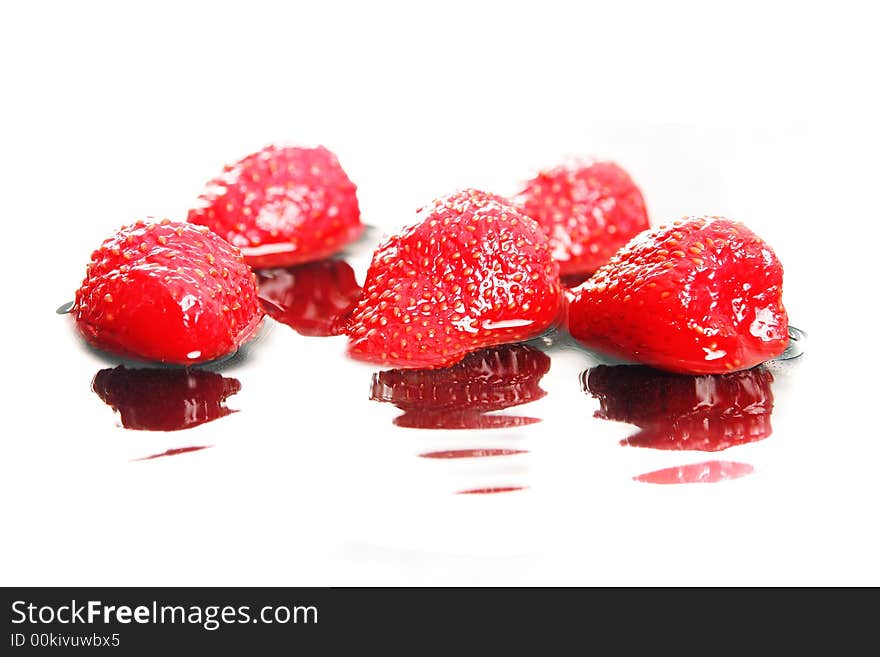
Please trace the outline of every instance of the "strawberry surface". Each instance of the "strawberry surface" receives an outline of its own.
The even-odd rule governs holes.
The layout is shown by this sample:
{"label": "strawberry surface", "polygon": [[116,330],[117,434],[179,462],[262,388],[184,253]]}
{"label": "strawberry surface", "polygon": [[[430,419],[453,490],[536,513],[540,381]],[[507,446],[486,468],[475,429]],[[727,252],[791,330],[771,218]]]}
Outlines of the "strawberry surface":
{"label": "strawberry surface", "polygon": [[367,274],[363,294],[348,323],[349,353],[354,358],[399,368],[433,368],[449,366],[469,353],[484,347],[528,339],[548,329],[558,317],[563,303],[557,265],[551,257],[547,238],[536,223],[500,197],[475,190],[463,190],[437,200],[418,211],[418,222],[378,246]]}
{"label": "strawberry surface", "polygon": [[697,217],[684,219],[641,234],[632,240],[589,280],[575,290],[569,309],[569,329],[572,336],[592,349],[620,358],[679,373],[718,373],[746,369],[777,356],[785,350],[788,340],[788,318],[782,302],[783,268],[772,249],[743,224],[719,217]]}
{"label": "strawberry surface", "polygon": [[514,199],[515,204],[527,215],[536,220],[549,237],[554,258],[559,262],[561,275],[566,276],[593,272],[608,261],[615,252],[634,236],[649,227],[647,212],[641,192],[625,170],[613,162],[603,161],[588,162],[576,160],[539,173],[536,177],[528,181]]}
{"label": "strawberry surface", "polygon": [[212,360],[233,352],[255,333],[262,318],[254,275],[237,249],[204,227],[164,220],[160,223],[137,222],[122,228],[93,253],[81,286],[76,293],[74,310],[77,327],[86,340],[97,348],[143,360],[185,365]]}
{"label": "strawberry surface", "polygon": [[355,186],[341,167],[335,155],[325,148],[285,147],[271,145],[225,168],[222,174],[208,183],[197,204],[188,214],[188,222],[206,226],[240,249],[249,265],[262,268],[287,266],[324,258],[337,252],[360,235],[363,229]]}

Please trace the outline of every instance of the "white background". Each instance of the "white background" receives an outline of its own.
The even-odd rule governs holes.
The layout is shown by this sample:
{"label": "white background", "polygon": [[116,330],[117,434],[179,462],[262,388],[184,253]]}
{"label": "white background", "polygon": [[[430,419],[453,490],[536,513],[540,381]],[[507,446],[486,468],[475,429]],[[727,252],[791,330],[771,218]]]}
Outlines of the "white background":
{"label": "white background", "polygon": [[[9,3],[0,8],[0,177],[3,224],[3,431],[0,583],[8,585],[642,584],[879,584],[877,516],[880,433],[876,426],[875,332],[878,159],[876,20],[865,3],[259,3]],[[181,219],[206,180],[224,164],[273,141],[321,143],[334,150],[358,187],[365,221],[391,231],[428,199],[467,184],[506,193],[535,169],[568,154],[595,154],[619,160],[643,187],[654,224],[689,212],[727,214],[746,223],[773,245],[786,268],[785,299],[793,323],[809,332],[808,355],[777,379],[773,437],[719,455],[755,465],[755,475],[721,484],[661,487],[635,483],[630,477],[653,469],[706,459],[706,455],[660,453],[617,446],[634,428],[592,419],[595,403],[578,390],[577,374],[592,363],[580,353],[557,357],[543,384],[548,398],[514,410],[545,421],[516,431],[415,433],[391,426],[395,410],[366,400],[371,369],[345,360],[341,339],[305,339],[276,324],[226,373],[243,381],[234,416],[178,434],[136,434],[117,427],[112,412],[88,389],[91,377],[109,362],[79,346],[68,319],[52,313],[78,286],[91,251],[118,226],[148,214]],[[528,448],[528,455],[474,462],[431,462],[415,457],[421,451],[463,446]],[[455,496],[455,489],[501,483],[528,485],[527,491],[495,496]],[[176,446],[207,443],[213,449],[137,464],[128,459]]]}

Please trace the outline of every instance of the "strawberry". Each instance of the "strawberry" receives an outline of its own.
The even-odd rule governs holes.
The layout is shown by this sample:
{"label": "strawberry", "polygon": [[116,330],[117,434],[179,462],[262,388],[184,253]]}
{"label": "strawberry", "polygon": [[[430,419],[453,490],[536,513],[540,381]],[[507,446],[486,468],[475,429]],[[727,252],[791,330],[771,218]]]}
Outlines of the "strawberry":
{"label": "strawberry", "polygon": [[398,369],[380,372],[373,375],[370,399],[375,401],[392,403],[405,413],[394,420],[396,426],[415,428],[442,429],[471,429],[519,426],[536,422],[534,418],[504,415],[484,415],[487,413],[535,401],[545,396],[546,392],[539,387],[540,380],[550,369],[550,359],[545,353],[527,345],[515,344],[492,347],[469,354],[456,364],[446,368],[421,370]]}
{"label": "strawberry", "polygon": [[93,391],[107,404],[120,413],[121,426],[135,430],[170,431],[185,429],[218,419],[235,412],[225,406],[226,399],[240,391],[241,385],[237,379],[224,377],[218,373],[195,369],[165,369],[151,368],[133,369],[120,366],[109,369],[103,369],[96,374],[92,384]]}
{"label": "strawberry", "polygon": [[188,214],[188,222],[206,226],[240,249],[249,265],[262,268],[286,266],[326,258],[357,238],[363,230],[355,187],[341,167],[335,155],[325,148],[284,147],[271,145],[225,168],[222,174],[208,183],[197,204]]}
{"label": "strawberry", "polygon": [[772,249],[746,226],[721,217],[687,218],[641,234],[632,240],[589,280],[574,290],[569,310],[569,330],[572,336],[590,348],[621,359],[634,361],[675,372],[696,374],[724,372],[749,368],[782,354],[788,342],[788,320],[782,301],[783,269]]}
{"label": "strawberry", "polygon": [[539,172],[536,177],[528,181],[514,199],[515,204],[527,215],[536,220],[549,236],[554,258],[560,263],[561,274],[567,276],[593,272],[608,261],[613,254],[631,238],[649,227],[647,213],[641,192],[625,170],[613,162],[574,160],[551,169]]}
{"label": "strawberry", "polygon": [[261,299],[268,314],[274,319],[291,327],[301,334],[311,336],[328,336],[340,333],[342,322],[360,297],[361,289],[356,281],[354,271],[348,263],[339,259],[330,259],[281,269],[281,268],[256,271]]}
{"label": "strawberry", "polygon": [[262,318],[254,276],[238,250],[204,227],[164,220],[160,223],[137,222],[122,228],[93,253],[81,286],[76,294],[74,312],[78,329],[88,342],[100,349],[144,360],[185,365],[212,360],[231,353],[255,334]]}
{"label": "strawberry", "polygon": [[435,368],[453,365],[468,353],[484,347],[528,339],[545,331],[557,319],[563,302],[557,264],[551,258],[547,238],[535,222],[500,197],[475,190],[463,190],[437,200],[418,211],[418,222],[386,240],[375,252],[367,274],[363,294],[348,323],[349,354],[355,358],[398,368]]}
{"label": "strawberry", "polygon": [[608,366],[600,365],[589,370],[583,377],[584,389],[600,401],[600,410],[594,415],[599,418],[630,423],[643,428],[640,432],[622,442],[627,445],[670,450],[719,451],[737,445],[757,441],[768,437],[772,431],[770,419],[774,404],[772,389],[773,375],[765,368],[761,367],[725,374],[693,376],[666,372],[643,366]]}

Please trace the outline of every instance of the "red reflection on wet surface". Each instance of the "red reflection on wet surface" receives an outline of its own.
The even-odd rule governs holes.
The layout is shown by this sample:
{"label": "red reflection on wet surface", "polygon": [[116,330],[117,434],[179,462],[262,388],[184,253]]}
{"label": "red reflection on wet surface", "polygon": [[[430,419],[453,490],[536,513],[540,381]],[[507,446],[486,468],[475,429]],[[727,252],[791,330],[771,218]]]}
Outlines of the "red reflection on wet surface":
{"label": "red reflection on wet surface", "polygon": [[654,471],[634,477],[634,481],[656,484],[713,483],[739,478],[751,474],[754,470],[752,465],[745,463],[713,460],[699,463],[667,468]]}
{"label": "red reflection on wet surface", "polygon": [[202,450],[211,447],[211,445],[202,445],[198,446],[192,446],[169,449],[163,452],[139,458],[133,459],[133,461],[142,461],[151,460],[163,457],[172,456]]}
{"label": "red reflection on wet surface", "polygon": [[518,416],[492,415],[488,413],[527,403],[544,397],[547,393],[539,387],[540,380],[549,369],[551,360],[544,352],[523,344],[490,347],[470,354],[452,367],[429,370],[387,370],[373,375],[370,399],[377,401],[391,403],[405,412],[394,420],[394,424],[401,427],[431,429],[474,429],[505,428],[530,424],[541,420],[535,418]]}
{"label": "red reflection on wet surface", "polygon": [[491,487],[468,489],[459,491],[455,494],[465,495],[482,494],[494,494],[518,491],[527,489],[527,486],[499,486],[497,487]]}
{"label": "red reflection on wet surface", "polygon": [[218,373],[196,369],[128,368],[124,366],[100,370],[93,379],[92,389],[101,399],[119,413],[122,426],[128,429],[159,431],[175,431],[189,428],[224,417],[235,411],[226,407],[225,400],[241,390],[241,384],[237,379],[224,377]]}
{"label": "red reflection on wet surface", "polygon": [[476,449],[469,449],[447,450],[427,452],[418,455],[423,458],[441,459],[479,458],[505,456],[528,453],[527,450],[496,448],[480,448]]}
{"label": "red reflection on wet surface", "polygon": [[302,335],[313,336],[326,336],[337,335],[341,332],[343,322],[360,296],[361,288],[356,282],[354,270],[346,261],[336,258],[291,267],[256,271],[260,298],[267,313],[274,319],[291,327]]}
{"label": "red reflection on wet surface", "polygon": [[406,428],[431,429],[465,429],[469,430],[484,429],[512,428],[540,422],[539,418],[520,416],[484,414],[480,412],[472,411],[451,412],[445,411],[415,410],[407,412],[393,420],[394,425]]}
{"label": "red reflection on wet surface", "polygon": [[772,434],[770,419],[773,407],[772,374],[763,367],[725,374],[693,376],[669,373],[642,366],[629,365],[613,366],[599,365],[581,375],[585,391],[600,401],[600,409],[594,414],[598,418],[626,422],[641,427],[641,431],[621,442],[626,445],[672,450],[720,451],[733,446],[761,440]]}

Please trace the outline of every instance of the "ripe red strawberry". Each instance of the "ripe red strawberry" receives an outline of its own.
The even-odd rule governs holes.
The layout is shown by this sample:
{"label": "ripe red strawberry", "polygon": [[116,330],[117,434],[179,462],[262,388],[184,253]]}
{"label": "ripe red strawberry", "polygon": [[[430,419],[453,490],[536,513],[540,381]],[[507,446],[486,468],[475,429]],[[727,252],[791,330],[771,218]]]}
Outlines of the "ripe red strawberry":
{"label": "ripe red strawberry", "polygon": [[361,289],[357,283],[353,269],[346,261],[338,259],[329,259],[287,268],[262,270],[257,271],[260,296],[266,310],[272,318],[291,327],[301,334],[311,336],[327,336],[339,334],[342,330],[341,323],[360,297]]}
{"label": "ripe red strawberry", "polygon": [[405,412],[394,420],[395,425],[404,427],[434,429],[476,429],[520,426],[537,422],[535,418],[505,415],[485,415],[490,412],[529,403],[545,396],[546,392],[539,387],[540,380],[550,369],[550,358],[543,352],[524,344],[514,344],[491,347],[468,355],[451,367],[426,370],[388,370],[373,375],[370,399],[375,401],[392,403]]}
{"label": "ripe red strawberry", "polygon": [[654,449],[716,451],[766,438],[772,431],[770,419],[774,404],[772,389],[773,375],[764,367],[724,374],[692,376],[665,372],[642,366],[608,366],[600,365],[589,370],[583,377],[584,389],[600,401],[600,410],[594,415],[599,418],[630,423],[641,427],[642,431],[624,440],[623,444]]}
{"label": "ripe red strawberry", "polygon": [[254,335],[262,318],[254,276],[238,250],[204,227],[164,220],[160,223],[137,222],[122,228],[93,253],[84,281],[76,294],[74,311],[78,330],[95,347],[138,359],[178,364],[189,364],[213,360],[232,352]]}
{"label": "ripe red strawberry", "polygon": [[557,264],[551,259],[547,238],[534,221],[524,215],[500,197],[475,190],[463,190],[435,201],[418,212],[418,222],[386,240],[375,252],[365,282],[363,296],[353,312],[347,328],[350,354],[355,358],[400,368],[434,368],[452,365],[468,353],[487,346],[524,340],[546,331],[559,316],[562,300]]}
{"label": "ripe red strawberry", "polygon": [[335,155],[325,148],[282,147],[271,145],[225,168],[220,176],[210,181],[195,207],[189,212],[188,221],[206,226],[240,249],[249,265],[262,268],[286,266],[321,259],[333,254],[358,237],[363,230],[355,187],[341,167]]}
{"label": "ripe red strawberry", "polygon": [[221,418],[234,412],[225,405],[226,399],[240,391],[241,385],[237,379],[225,377],[217,373],[196,369],[165,369],[151,368],[133,369],[120,366],[110,369],[103,369],[96,374],[92,384],[93,391],[106,403],[119,413],[122,427],[135,430],[168,431],[182,430]]}
{"label": "ripe red strawberry", "polygon": [[684,219],[639,235],[622,249],[588,281],[575,290],[569,310],[569,328],[571,335],[589,347],[616,357],[680,373],[718,373],[749,368],[783,353],[788,341],[788,320],[782,301],[783,269],[772,249],[746,226],[721,217],[699,217]]}
{"label": "ripe red strawberry", "polygon": [[576,160],[542,172],[525,184],[523,189],[514,197],[514,201],[523,212],[537,221],[549,236],[554,259],[560,263],[560,271],[563,276],[591,273],[607,262],[613,254],[631,238],[649,227],[647,213],[641,192],[625,170],[613,162],[601,161],[587,162]]}

